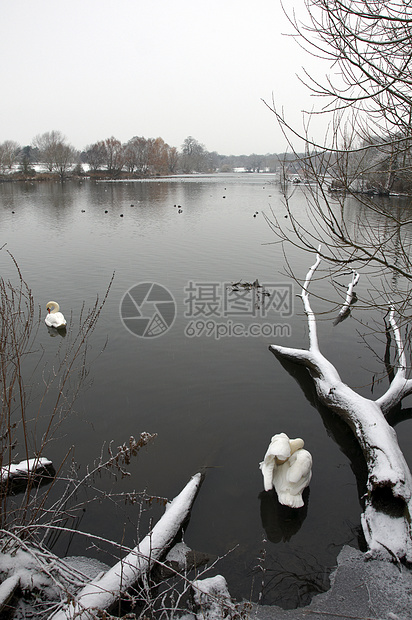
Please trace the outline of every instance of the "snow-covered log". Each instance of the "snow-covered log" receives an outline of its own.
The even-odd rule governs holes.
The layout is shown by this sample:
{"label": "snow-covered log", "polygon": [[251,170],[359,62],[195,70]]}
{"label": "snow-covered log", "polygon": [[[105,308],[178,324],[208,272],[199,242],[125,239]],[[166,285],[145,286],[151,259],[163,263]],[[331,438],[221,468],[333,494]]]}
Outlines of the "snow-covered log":
{"label": "snow-covered log", "polygon": [[51,461],[44,457],[40,458],[34,458],[22,461],[18,463],[13,463],[0,467],[0,486],[3,490],[6,487],[15,491],[15,486],[25,486],[30,477],[34,475],[41,477],[44,476],[45,481],[55,474]]}
{"label": "snow-covered log", "polygon": [[16,574],[10,577],[9,577],[3,581],[0,585],[0,613],[6,613],[6,608],[10,600],[13,596],[15,592],[20,585],[20,574]]}
{"label": "snow-covered log", "polygon": [[317,395],[320,401],[346,421],[353,431],[361,447],[366,460],[368,470],[367,489],[364,512],[362,516],[362,525],[370,556],[395,560],[412,561],[411,519],[412,515],[412,476],[398,443],[396,433],[386,420],[385,414],[404,397],[412,391],[412,381],[406,378],[406,362],[399,330],[392,311],[390,319],[396,342],[399,360],[399,365],[392,383],[385,394],[375,401],[362,397],[343,383],[336,369],[322,354],[319,349],[315,317],[309,302],[308,287],[313,274],[320,262],[318,255],[316,261],[307,274],[301,296],[308,321],[309,335],[309,350],[296,349],[273,345],[269,347],[276,356],[305,366],[313,379]]}
{"label": "snow-covered log", "polygon": [[45,468],[52,465],[52,462],[46,458],[43,457],[39,458],[34,458],[22,461],[16,464],[11,464],[1,467],[0,472],[0,479],[1,483],[5,483],[8,479],[19,476],[28,477],[32,473]]}
{"label": "snow-covered log", "polygon": [[83,620],[90,620],[95,617],[93,610],[106,610],[119,600],[124,592],[145,574],[149,573],[156,562],[168,548],[188,517],[193,503],[202,481],[202,474],[198,473],[191,478],[180,494],[167,504],[165,513],[147,536],[124,558],[99,578],[95,579],[83,588],[76,596],[74,600],[65,605],[51,616],[49,620],[66,620],[70,619]]}

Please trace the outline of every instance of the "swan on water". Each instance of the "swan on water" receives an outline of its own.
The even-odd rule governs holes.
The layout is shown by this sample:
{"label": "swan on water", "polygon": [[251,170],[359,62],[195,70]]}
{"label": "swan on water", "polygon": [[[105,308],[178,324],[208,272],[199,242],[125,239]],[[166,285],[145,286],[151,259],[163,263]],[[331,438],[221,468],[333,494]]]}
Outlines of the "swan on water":
{"label": "swan on water", "polygon": [[265,491],[270,491],[274,486],[280,503],[295,508],[299,508],[303,506],[302,492],[308,486],[312,476],[312,456],[308,451],[303,449],[304,442],[301,438],[291,439],[283,432],[272,437],[271,442],[263,460],[260,464],[263,476]]}
{"label": "swan on water", "polygon": [[54,301],[49,301],[46,306],[47,311],[47,315],[45,319],[45,322],[48,327],[53,327],[57,329],[61,328],[66,327],[67,323],[66,319],[60,311],[59,312],[60,308],[58,303]]}

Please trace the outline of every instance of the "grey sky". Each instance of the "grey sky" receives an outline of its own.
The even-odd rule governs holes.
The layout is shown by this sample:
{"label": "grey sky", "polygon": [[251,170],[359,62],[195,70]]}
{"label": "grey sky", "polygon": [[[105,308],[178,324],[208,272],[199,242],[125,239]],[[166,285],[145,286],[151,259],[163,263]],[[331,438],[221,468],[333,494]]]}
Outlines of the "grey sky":
{"label": "grey sky", "polygon": [[188,135],[195,137],[209,150],[227,154],[279,152],[286,146],[274,117],[260,99],[271,101],[273,93],[278,104],[283,105],[289,118],[302,125],[300,110],[311,106],[309,95],[295,75],[302,65],[309,66],[313,62],[292,39],[282,36],[282,32],[290,31],[282,12],[279,0],[131,0],[72,0],[64,2],[53,0],[1,0],[0,40],[1,60],[0,140],[13,139],[24,145],[30,144],[35,135],[54,129],[61,131],[77,149],[112,135],[124,142],[136,135],[163,138],[169,145],[179,147]]}

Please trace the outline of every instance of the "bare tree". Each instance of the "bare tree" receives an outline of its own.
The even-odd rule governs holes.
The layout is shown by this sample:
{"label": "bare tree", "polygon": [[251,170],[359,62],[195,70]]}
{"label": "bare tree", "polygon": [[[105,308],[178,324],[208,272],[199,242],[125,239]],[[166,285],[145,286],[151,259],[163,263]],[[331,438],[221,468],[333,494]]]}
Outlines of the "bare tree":
{"label": "bare tree", "polygon": [[[411,83],[411,51],[409,43],[412,35],[412,20],[409,0],[369,0],[338,0],[332,3],[327,0],[305,0],[306,14],[298,18],[294,13],[288,16],[298,43],[314,57],[324,59],[330,69],[322,81],[313,77],[310,71],[305,71],[301,78],[320,105],[306,114],[306,132],[304,136],[310,156],[312,150],[338,154],[342,162],[349,159],[348,153],[357,152],[362,154],[363,166],[357,170],[367,182],[369,173],[383,172],[386,182],[377,184],[388,190],[392,188],[397,177],[405,177],[404,171],[410,171],[411,123],[412,98]],[[324,144],[316,144],[310,138],[310,121],[314,114],[321,114],[329,128]],[[300,133],[287,124],[283,114],[273,108],[283,128],[291,136]],[[345,168],[340,165],[341,179],[346,188],[350,190],[351,178],[344,174]],[[377,159],[377,150],[381,153]]]}
{"label": "bare tree", "polygon": [[199,143],[196,139],[189,135],[185,140],[182,146],[181,161],[181,168],[184,173],[199,172],[204,172],[207,168],[207,152],[203,144]]}
{"label": "bare tree", "polygon": [[71,145],[61,142],[56,145],[54,158],[55,160],[55,169],[58,173],[62,181],[67,174],[67,173],[75,162],[79,160],[79,155]]}
{"label": "bare tree", "polygon": [[20,145],[16,142],[11,140],[7,140],[0,144],[0,171],[2,172],[11,171],[18,158],[20,150]]}
{"label": "bare tree", "polygon": [[120,141],[112,136],[104,141],[105,151],[106,156],[105,161],[108,172],[114,175],[119,174],[123,167],[124,163],[124,150],[122,145]]}
{"label": "bare tree", "polygon": [[[288,124],[283,114],[273,103],[269,105],[282,127],[292,149],[296,137],[303,139],[306,146],[305,155],[295,157],[306,178],[316,183],[307,193],[308,217],[302,218],[294,212],[286,177],[284,187],[285,218],[269,214],[268,221],[282,242],[291,242],[314,254],[322,243],[321,256],[338,270],[347,266],[357,269],[367,267],[386,281],[381,291],[392,297],[399,293],[397,310],[402,314],[401,306],[409,302],[412,274],[410,237],[407,229],[410,224],[409,213],[398,204],[391,209],[381,198],[395,191],[412,192],[411,123],[412,98],[411,81],[411,48],[405,43],[412,38],[412,20],[408,0],[380,1],[342,0],[332,3],[327,0],[305,0],[306,16],[299,18],[294,14],[289,16],[297,40],[309,53],[328,62],[331,70],[322,83],[305,71],[302,79],[320,104],[319,109],[306,113],[305,132],[301,134]],[[323,145],[310,138],[310,122],[313,114],[323,114],[327,131]],[[351,196],[355,197],[359,217],[356,222],[349,216]],[[402,290],[398,288],[402,279]]]}
{"label": "bare tree", "polygon": [[41,162],[45,164],[49,172],[53,172],[55,165],[55,151],[56,145],[64,139],[60,131],[52,131],[37,135],[33,140],[33,146],[38,149]]}
{"label": "bare tree", "polygon": [[135,136],[127,142],[124,148],[125,165],[128,171],[132,173],[135,171],[139,174],[145,175],[148,172],[150,163],[150,141],[143,137]]}
{"label": "bare tree", "polygon": [[179,155],[178,150],[174,147],[169,147],[168,156],[168,170],[170,174],[173,174],[177,172],[179,160]]}
{"label": "bare tree", "polygon": [[[279,359],[291,361],[304,367],[312,379],[318,406],[323,405],[340,416],[351,428],[364,454],[367,470],[362,526],[370,556],[411,563],[412,553],[411,521],[412,507],[412,477],[390,422],[393,412],[411,392],[410,363],[407,345],[401,339],[401,328],[409,325],[412,294],[412,255],[409,205],[392,195],[395,191],[412,194],[411,123],[412,98],[411,81],[412,53],[411,49],[412,19],[409,0],[336,0],[305,0],[306,16],[298,18],[295,13],[289,16],[298,43],[314,57],[326,59],[330,70],[322,82],[307,70],[301,79],[314,95],[315,109],[304,115],[304,131],[300,132],[290,125],[273,100],[269,106],[276,116],[295,156],[295,170],[310,183],[300,186],[306,200],[306,210],[295,210],[294,195],[296,188],[289,181],[286,160],[281,185],[285,210],[282,215],[273,211],[266,214],[267,221],[287,253],[288,244],[314,255],[317,259],[302,282],[287,264],[291,275],[302,283],[302,299],[308,323],[309,349],[298,349],[274,345],[269,348]],[[331,282],[348,270],[352,275],[348,290],[341,289],[342,305],[336,324],[350,312],[359,275],[367,274],[369,285],[359,297],[365,308],[379,309],[390,318],[385,335],[390,335],[397,351],[393,369],[383,365],[391,383],[385,393],[376,400],[363,398],[342,382],[337,370],[321,353],[317,335],[316,318],[309,301],[308,288],[321,259],[330,267]],[[323,142],[311,138],[311,120],[315,114],[324,118],[327,129]],[[299,155],[293,147],[297,138],[304,141],[305,153]]]}
{"label": "bare tree", "polygon": [[85,160],[89,165],[91,170],[95,172],[99,169],[105,164],[106,150],[105,146],[104,141],[100,141],[86,147],[86,151]]}
{"label": "bare tree", "polygon": [[160,175],[164,175],[168,173],[169,169],[169,152],[170,146],[161,138],[159,137],[151,141],[150,154],[150,163],[151,169],[154,174]]}
{"label": "bare tree", "polygon": [[39,149],[39,156],[42,162],[46,167],[49,172],[57,172],[61,178],[64,178],[68,170],[77,159],[77,154],[75,150],[67,141],[61,132],[53,130],[36,136],[33,141],[33,146]]}
{"label": "bare tree", "polygon": [[313,78],[306,71],[303,79],[313,93],[322,98],[322,108],[326,111],[356,111],[357,136],[381,135],[386,132],[410,135],[411,109],[411,78],[410,65],[412,52],[409,44],[412,32],[412,19],[409,0],[367,0],[338,0],[332,3],[327,0],[305,0],[306,16],[300,20],[294,15],[289,17],[300,44],[313,55],[326,59],[331,67],[326,79],[322,83]]}

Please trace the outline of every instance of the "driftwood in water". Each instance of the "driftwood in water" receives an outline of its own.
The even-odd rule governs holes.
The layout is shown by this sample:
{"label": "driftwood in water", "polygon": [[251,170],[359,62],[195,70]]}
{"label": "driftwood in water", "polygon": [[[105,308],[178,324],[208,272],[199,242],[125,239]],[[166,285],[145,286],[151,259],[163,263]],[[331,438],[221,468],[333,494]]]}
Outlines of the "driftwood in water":
{"label": "driftwood in water", "polygon": [[28,483],[46,484],[54,478],[55,472],[51,461],[46,458],[42,457],[40,458],[34,458],[22,461],[16,464],[12,463],[0,468],[0,487],[2,491],[8,494],[15,494],[24,491]]}
{"label": "driftwood in water", "polygon": [[307,274],[301,295],[308,322],[309,334],[309,349],[305,350],[272,345],[268,348],[279,358],[301,364],[306,368],[313,380],[317,395],[321,402],[341,417],[352,429],[364,454],[368,471],[364,512],[362,516],[362,527],[371,557],[400,560],[412,561],[411,519],[412,513],[412,475],[398,444],[395,431],[387,422],[385,415],[406,396],[412,392],[412,380],[406,378],[406,360],[398,326],[391,309],[390,322],[395,338],[399,362],[393,381],[385,394],[375,401],[362,397],[343,383],[336,369],[320,352],[317,335],[316,319],[309,302],[308,286],[320,260],[319,256]]}

